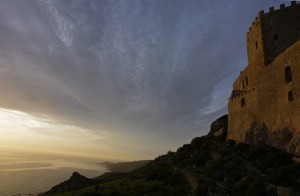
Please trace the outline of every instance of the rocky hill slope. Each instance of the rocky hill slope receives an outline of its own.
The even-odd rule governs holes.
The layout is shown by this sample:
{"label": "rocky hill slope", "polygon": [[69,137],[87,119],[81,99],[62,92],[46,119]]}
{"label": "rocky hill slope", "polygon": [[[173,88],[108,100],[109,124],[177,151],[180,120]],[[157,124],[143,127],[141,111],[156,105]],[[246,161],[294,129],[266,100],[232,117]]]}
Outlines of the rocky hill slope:
{"label": "rocky hill slope", "polygon": [[66,192],[72,190],[74,190],[87,187],[88,186],[90,186],[94,184],[94,180],[86,178],[86,177],[81,175],[77,172],[74,172],[70,178],[70,179],[59,184],[53,187],[52,188],[51,190],[46,193],[50,194],[61,193]]}
{"label": "rocky hill slope", "polygon": [[[128,173],[108,173],[95,179],[90,179],[94,184],[86,184],[85,188],[64,190],[57,188],[51,190],[45,195],[80,195],[84,196],[103,195],[206,195],[276,195],[280,196],[291,195],[300,195],[300,164],[296,162],[297,157],[284,151],[267,146],[257,146],[241,143],[238,144],[231,140],[226,141],[227,125],[227,116],[223,116],[212,123],[210,133],[206,136],[194,138],[190,144],[186,144],[181,147],[175,152],[170,152],[157,158],[141,168]],[[68,182],[72,181],[72,177]]]}
{"label": "rocky hill slope", "polygon": [[139,161],[121,162],[114,163],[112,162],[104,162],[99,164],[103,165],[108,168],[109,171],[114,172],[128,172],[132,171],[137,168],[139,168],[145,165],[151,161],[152,160],[139,160]]}

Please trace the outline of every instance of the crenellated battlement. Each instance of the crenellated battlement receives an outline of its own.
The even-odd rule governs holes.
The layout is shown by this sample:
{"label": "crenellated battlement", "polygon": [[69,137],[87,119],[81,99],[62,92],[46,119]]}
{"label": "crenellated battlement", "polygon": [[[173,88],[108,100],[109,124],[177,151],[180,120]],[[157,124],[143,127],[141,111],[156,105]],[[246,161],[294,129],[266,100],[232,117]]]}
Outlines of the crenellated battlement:
{"label": "crenellated battlement", "polygon": [[280,4],[280,5],[279,9],[275,9],[273,6],[269,8],[268,12],[266,12],[263,10],[259,11],[258,16],[255,17],[254,21],[253,21],[251,26],[249,27],[249,31],[247,33],[248,35],[250,31],[251,31],[253,27],[258,25],[260,22],[260,18],[265,17],[271,17],[275,14],[279,14],[287,12],[291,9],[294,8],[299,8],[300,10],[300,3],[298,3],[295,1],[291,1],[290,6],[286,6],[285,4]]}
{"label": "crenellated battlement", "polygon": [[285,4],[280,4],[280,5],[279,9],[275,9],[274,7],[270,7],[269,10],[270,11],[264,14],[274,14],[283,13],[289,11],[289,9],[294,8],[300,8],[300,3],[298,3],[295,1],[291,1],[291,2],[290,6],[286,6]]}
{"label": "crenellated battlement", "polygon": [[[281,148],[288,149],[293,153],[300,155],[300,143],[295,144],[293,139],[297,138],[299,139],[294,141],[300,141],[300,57],[300,4],[292,1],[290,7],[282,3],[277,10],[271,6],[267,13],[263,10],[258,13],[247,33],[247,42],[248,64],[246,68],[240,72],[238,78],[234,81],[232,93],[228,100],[229,125],[228,128],[228,139],[233,139],[240,142],[250,142],[244,137],[248,134],[253,133],[254,126],[260,123],[270,132],[275,132],[288,129],[292,135],[289,141],[283,138],[287,145],[285,146],[271,141],[270,145]],[[261,144],[261,138],[254,138],[258,141],[252,140]],[[288,145],[292,145],[291,149]]]}
{"label": "crenellated battlement", "polygon": [[249,31],[247,33],[248,35],[250,31],[251,32],[252,29],[256,26],[257,27],[260,23],[260,18],[258,17],[256,17],[254,21],[253,21],[251,26],[249,27]]}
{"label": "crenellated battlement", "polygon": [[282,3],[279,8],[270,7],[268,12],[261,10],[255,18],[251,25],[247,34],[247,44],[248,60],[249,66],[254,68],[253,69],[258,73],[265,67],[269,65],[277,56],[294,43],[298,40],[300,40],[300,5],[294,1],[292,1],[289,7]]}

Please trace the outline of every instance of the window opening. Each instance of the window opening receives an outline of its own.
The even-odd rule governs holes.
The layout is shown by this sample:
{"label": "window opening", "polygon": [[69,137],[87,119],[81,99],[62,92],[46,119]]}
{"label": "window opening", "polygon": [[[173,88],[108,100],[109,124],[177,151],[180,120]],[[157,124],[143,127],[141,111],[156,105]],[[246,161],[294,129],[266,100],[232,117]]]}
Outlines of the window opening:
{"label": "window opening", "polygon": [[290,102],[294,100],[293,96],[293,92],[291,91],[289,91],[288,94],[288,101]]}
{"label": "window opening", "polygon": [[292,71],[290,66],[286,66],[288,67],[285,67],[285,82],[288,83],[292,82]]}
{"label": "window opening", "polygon": [[243,97],[241,100],[241,107],[244,107],[245,105],[245,99]]}

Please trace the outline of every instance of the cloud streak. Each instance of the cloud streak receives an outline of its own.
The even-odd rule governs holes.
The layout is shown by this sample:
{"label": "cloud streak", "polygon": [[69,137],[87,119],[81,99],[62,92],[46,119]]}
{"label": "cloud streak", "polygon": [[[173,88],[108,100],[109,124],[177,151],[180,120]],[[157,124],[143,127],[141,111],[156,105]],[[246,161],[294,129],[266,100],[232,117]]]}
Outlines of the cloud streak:
{"label": "cloud streak", "polygon": [[[9,0],[1,2],[0,11],[0,91],[4,92],[0,98],[0,107],[22,111],[37,117],[45,117],[59,124],[67,124],[81,128],[92,134],[101,135],[103,129],[111,134],[109,146],[111,154],[123,151],[131,152],[135,158],[147,153],[154,156],[169,149],[175,149],[179,145],[207,132],[210,121],[226,112],[227,98],[230,92],[231,84],[246,62],[245,36],[249,26],[259,10],[269,7],[271,2],[233,0],[226,3],[222,1],[191,1],[187,2],[178,0],[155,1],[105,1],[79,1],[19,1]],[[61,135],[56,131],[47,130],[48,134]],[[73,132],[65,127],[63,134]],[[94,148],[104,148],[104,146],[94,144]]]}

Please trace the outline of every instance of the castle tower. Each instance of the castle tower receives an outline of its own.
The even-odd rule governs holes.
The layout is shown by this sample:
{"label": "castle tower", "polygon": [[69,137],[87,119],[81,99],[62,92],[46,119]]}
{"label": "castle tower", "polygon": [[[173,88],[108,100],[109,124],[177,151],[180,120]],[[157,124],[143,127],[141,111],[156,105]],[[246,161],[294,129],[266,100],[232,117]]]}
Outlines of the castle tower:
{"label": "castle tower", "polygon": [[269,13],[264,14],[260,12],[261,29],[263,42],[264,60],[266,66],[273,62],[275,58],[293,44],[300,39],[300,8],[298,4],[297,5],[295,1],[291,1],[291,6],[287,7],[283,4],[280,5],[280,9],[276,10],[272,7],[270,8]]}
{"label": "castle tower", "polygon": [[248,31],[247,40],[248,66],[243,70],[235,81],[233,85],[232,95],[229,99],[228,106],[229,119],[228,138],[243,142],[254,143],[261,143],[262,141],[266,144],[282,148],[287,149],[300,155],[300,5],[293,1],[290,6],[286,7],[283,3],[277,11],[272,6],[267,13],[260,11]]}
{"label": "castle tower", "polygon": [[247,33],[247,43],[248,63],[248,67],[242,72],[240,77],[242,81],[238,80],[234,83],[234,90],[248,90],[256,86],[256,79],[258,74],[267,66],[280,54],[298,40],[300,39],[300,6],[295,1],[291,1],[291,6],[287,7],[283,4],[280,5],[280,9],[276,10],[272,7],[270,8],[268,13],[264,13],[264,11],[260,11],[258,15],[255,19],[252,25]]}
{"label": "castle tower", "polygon": [[285,4],[281,4],[279,10],[274,10],[274,6],[270,8],[268,13],[264,13],[264,11],[260,11],[258,15],[250,28],[247,34],[247,40],[248,62],[250,66],[257,66],[258,71],[265,66],[269,65],[274,59],[286,49],[294,43],[300,38],[300,15],[299,4],[298,6],[294,0],[289,7],[285,7]]}

